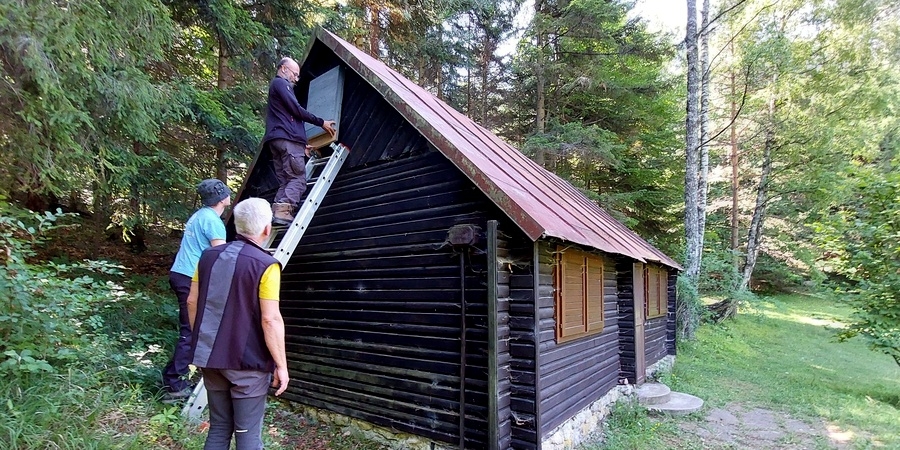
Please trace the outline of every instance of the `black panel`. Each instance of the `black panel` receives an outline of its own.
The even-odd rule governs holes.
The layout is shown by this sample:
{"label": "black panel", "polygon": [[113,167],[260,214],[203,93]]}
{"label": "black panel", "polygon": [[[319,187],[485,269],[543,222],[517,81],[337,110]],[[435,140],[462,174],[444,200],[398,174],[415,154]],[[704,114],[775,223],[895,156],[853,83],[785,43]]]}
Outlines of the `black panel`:
{"label": "black panel", "polygon": [[[284,271],[282,283],[282,311],[285,318],[292,381],[287,398],[385,426],[448,443],[456,442],[459,422],[460,324],[460,253],[464,253],[467,310],[466,405],[466,442],[472,449],[485,446],[487,417],[486,321],[486,262],[483,250],[458,251],[445,243],[448,229],[459,223],[474,224],[484,229],[488,218],[503,219],[502,215],[456,171],[443,156],[434,151],[413,156],[407,153],[396,161],[374,161],[342,169]],[[381,156],[383,152],[356,147],[359,154]],[[500,428],[511,430],[507,413]],[[503,439],[512,440],[510,430]]]}
{"label": "black panel", "polygon": [[620,364],[619,383],[626,381],[632,384],[636,383],[636,365],[634,335],[635,331],[633,261],[625,258],[619,258],[616,262],[618,290]]}

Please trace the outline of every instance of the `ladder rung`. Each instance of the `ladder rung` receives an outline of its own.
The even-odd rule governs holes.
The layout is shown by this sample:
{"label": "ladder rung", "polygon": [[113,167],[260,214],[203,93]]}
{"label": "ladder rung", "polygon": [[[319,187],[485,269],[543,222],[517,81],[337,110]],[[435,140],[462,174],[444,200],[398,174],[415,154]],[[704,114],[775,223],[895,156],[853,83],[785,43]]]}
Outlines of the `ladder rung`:
{"label": "ladder rung", "polygon": [[327,157],[317,158],[312,161],[313,166],[315,167],[327,164],[331,157]]}

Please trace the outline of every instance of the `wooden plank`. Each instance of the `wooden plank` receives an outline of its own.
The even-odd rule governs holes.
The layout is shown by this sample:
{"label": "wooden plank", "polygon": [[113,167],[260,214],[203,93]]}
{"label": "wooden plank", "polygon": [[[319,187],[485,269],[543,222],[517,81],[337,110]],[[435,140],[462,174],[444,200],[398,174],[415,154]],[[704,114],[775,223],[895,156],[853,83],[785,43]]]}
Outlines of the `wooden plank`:
{"label": "wooden plank", "polygon": [[353,349],[311,346],[304,343],[298,344],[286,343],[286,349],[292,361],[317,360],[317,359],[336,361],[331,365],[341,365],[365,371],[375,371],[392,375],[404,376],[413,379],[428,380],[432,382],[439,381],[449,383],[458,382],[458,376],[452,375],[446,375],[458,369],[458,361],[449,361],[438,352],[433,351],[423,355],[413,349],[407,352],[402,352],[394,350],[390,353],[381,354],[373,352],[364,352]]}
{"label": "wooden plank", "polygon": [[487,237],[487,297],[488,365],[487,369],[488,379],[488,434],[487,442],[489,450],[499,450],[499,424],[500,420],[498,403],[500,394],[499,390],[498,365],[498,312],[497,308],[498,300],[498,275],[499,269],[497,243],[498,223],[495,219],[488,222]]}

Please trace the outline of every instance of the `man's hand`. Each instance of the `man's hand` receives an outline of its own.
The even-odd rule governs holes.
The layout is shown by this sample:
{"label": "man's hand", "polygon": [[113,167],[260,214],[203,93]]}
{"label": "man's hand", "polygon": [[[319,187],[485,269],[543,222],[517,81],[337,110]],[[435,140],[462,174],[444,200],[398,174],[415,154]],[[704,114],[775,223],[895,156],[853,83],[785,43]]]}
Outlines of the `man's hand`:
{"label": "man's hand", "polygon": [[286,367],[276,367],[275,371],[273,375],[272,387],[277,389],[274,396],[278,396],[284,392],[288,386],[289,378],[288,371]]}
{"label": "man's hand", "polygon": [[326,130],[331,136],[334,136],[336,132],[335,126],[336,122],[332,120],[325,120],[323,124],[322,128]]}

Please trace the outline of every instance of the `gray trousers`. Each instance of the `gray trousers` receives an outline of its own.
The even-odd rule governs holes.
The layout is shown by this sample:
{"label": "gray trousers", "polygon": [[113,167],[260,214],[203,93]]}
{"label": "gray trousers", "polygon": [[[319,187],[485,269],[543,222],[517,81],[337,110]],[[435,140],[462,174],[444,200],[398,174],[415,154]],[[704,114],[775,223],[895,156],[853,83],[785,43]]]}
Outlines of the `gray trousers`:
{"label": "gray trousers", "polygon": [[305,144],[283,139],[276,139],[269,142],[269,146],[271,150],[275,173],[277,179],[279,183],[279,188],[274,198],[274,203],[287,203],[296,207],[308,187],[305,169],[306,158],[305,153]]}
{"label": "gray trousers", "polygon": [[262,426],[266,403],[266,394],[272,375],[265,372],[210,369],[201,369],[207,390],[210,425],[208,434],[203,450],[229,450],[233,435],[237,450],[263,450],[262,437]]}

